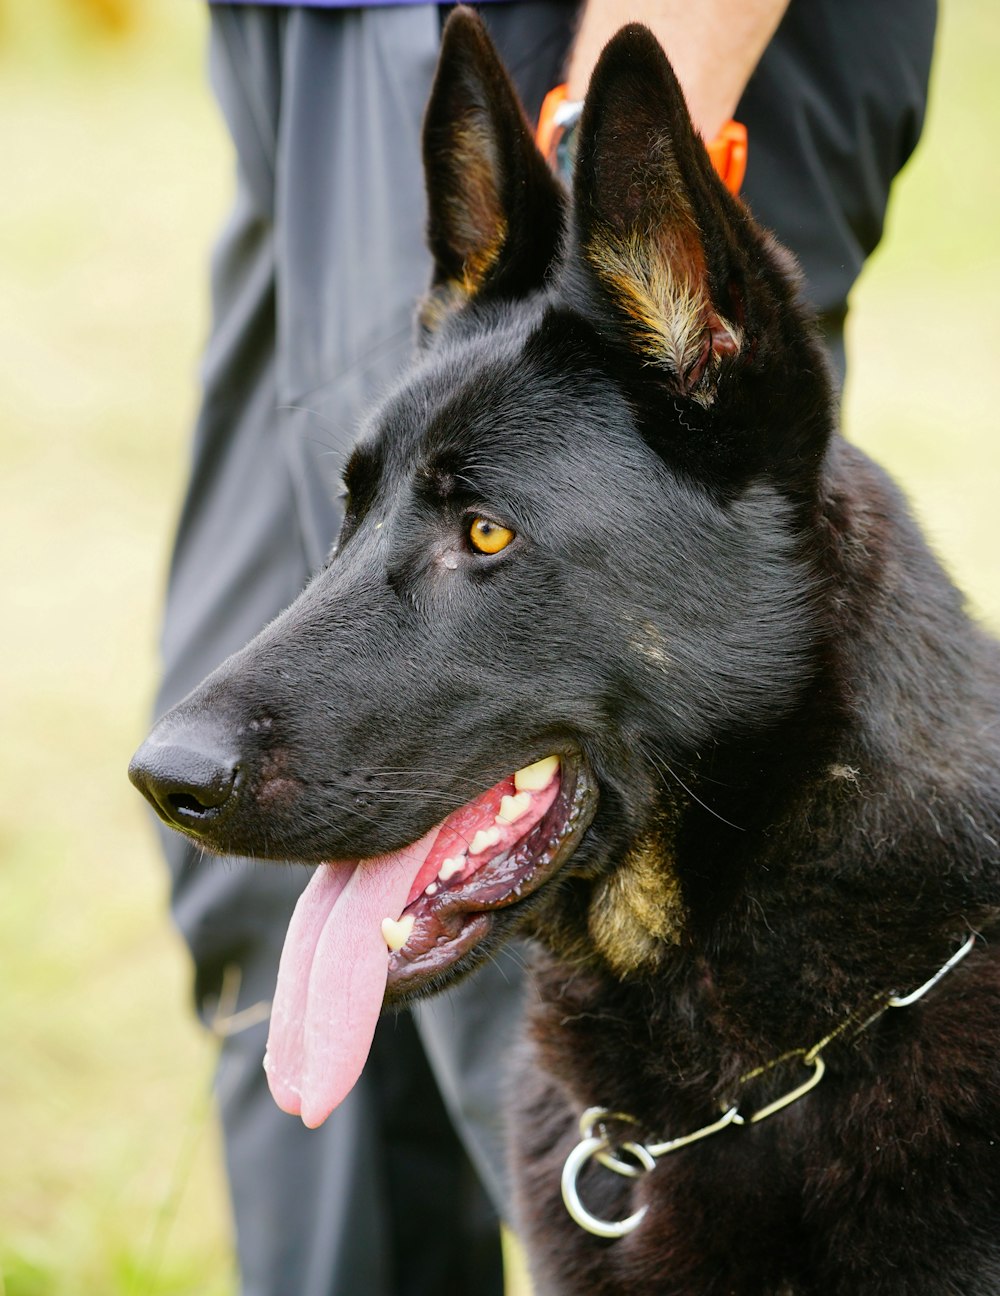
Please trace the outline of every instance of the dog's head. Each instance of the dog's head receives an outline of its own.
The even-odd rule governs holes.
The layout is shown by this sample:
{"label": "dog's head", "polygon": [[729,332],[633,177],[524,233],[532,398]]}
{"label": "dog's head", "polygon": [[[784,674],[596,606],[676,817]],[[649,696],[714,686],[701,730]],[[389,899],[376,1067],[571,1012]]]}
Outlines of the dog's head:
{"label": "dog's head", "polygon": [[293,921],[272,1021],[272,1085],[283,1104],[317,1124],[351,1084],[364,1058],[387,981],[391,998],[442,984],[520,926],[556,940],[582,941],[620,976],[653,966],[682,923],[683,899],[669,861],[700,772],[715,754],[756,740],[795,713],[817,642],[806,546],[831,419],[824,364],[798,303],[785,256],[716,179],[664,54],[645,28],[627,27],[608,46],[594,75],[582,122],[572,204],[549,172],[479,20],[461,10],[449,21],[424,133],[435,279],[421,311],[421,357],[370,418],[347,469],[347,513],[334,555],[292,606],[162,719],[133,762],[132,776],[166,821],[215,851],[321,864]]}

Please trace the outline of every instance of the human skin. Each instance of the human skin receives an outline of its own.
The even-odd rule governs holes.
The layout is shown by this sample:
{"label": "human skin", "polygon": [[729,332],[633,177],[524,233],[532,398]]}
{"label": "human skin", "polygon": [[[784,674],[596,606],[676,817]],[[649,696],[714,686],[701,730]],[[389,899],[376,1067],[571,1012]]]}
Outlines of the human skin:
{"label": "human skin", "polygon": [[733,116],[741,94],[784,13],[788,0],[591,0],[584,9],[567,68],[568,98],[582,101],[599,54],[615,32],[629,22],[637,21],[649,26],[666,51],[684,91],[693,122],[705,140],[712,140]]}

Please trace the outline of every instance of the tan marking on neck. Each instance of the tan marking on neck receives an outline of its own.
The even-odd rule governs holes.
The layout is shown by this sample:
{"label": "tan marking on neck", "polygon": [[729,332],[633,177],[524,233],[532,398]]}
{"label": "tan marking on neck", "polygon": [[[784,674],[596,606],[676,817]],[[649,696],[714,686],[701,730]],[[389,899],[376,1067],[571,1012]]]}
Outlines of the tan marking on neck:
{"label": "tan marking on neck", "polygon": [[655,967],[666,945],[679,944],[686,916],[678,880],[672,866],[671,854],[662,831],[655,829],[633,846],[617,870],[595,886],[588,914],[588,925],[595,947],[618,977],[623,978],[640,970]]}

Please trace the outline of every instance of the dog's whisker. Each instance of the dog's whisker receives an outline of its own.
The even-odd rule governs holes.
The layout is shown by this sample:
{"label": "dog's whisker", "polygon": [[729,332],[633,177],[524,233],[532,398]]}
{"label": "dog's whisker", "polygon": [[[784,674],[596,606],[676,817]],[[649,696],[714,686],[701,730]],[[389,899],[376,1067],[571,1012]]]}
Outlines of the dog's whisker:
{"label": "dog's whisker", "polygon": [[647,749],[643,748],[644,753],[649,761],[663,773],[668,773],[687,795],[717,820],[738,831],[746,831],[740,826],[727,819],[715,810],[694,793],[667,762]]}

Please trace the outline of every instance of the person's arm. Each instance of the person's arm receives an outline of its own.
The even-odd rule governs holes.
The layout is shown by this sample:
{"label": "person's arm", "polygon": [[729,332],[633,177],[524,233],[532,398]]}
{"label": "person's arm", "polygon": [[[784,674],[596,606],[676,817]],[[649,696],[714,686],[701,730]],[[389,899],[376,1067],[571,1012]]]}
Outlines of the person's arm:
{"label": "person's arm", "polygon": [[789,0],[587,0],[567,68],[567,95],[570,100],[581,100],[585,95],[591,72],[604,45],[619,28],[631,21],[640,21],[651,29],[667,52],[684,92],[694,123],[706,141],[712,141],[733,115],[743,90],[784,13]]}

